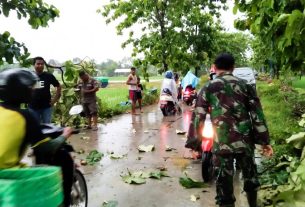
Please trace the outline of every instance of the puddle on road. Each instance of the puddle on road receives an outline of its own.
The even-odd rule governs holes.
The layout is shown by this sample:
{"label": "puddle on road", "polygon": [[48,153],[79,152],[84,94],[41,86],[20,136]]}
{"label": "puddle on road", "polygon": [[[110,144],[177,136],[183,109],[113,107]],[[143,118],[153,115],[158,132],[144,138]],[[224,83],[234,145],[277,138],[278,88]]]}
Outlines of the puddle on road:
{"label": "puddle on road", "polygon": [[174,165],[181,169],[181,170],[185,170],[190,164],[190,160],[185,158],[179,157],[174,157],[176,156],[172,157],[171,158],[171,159]]}

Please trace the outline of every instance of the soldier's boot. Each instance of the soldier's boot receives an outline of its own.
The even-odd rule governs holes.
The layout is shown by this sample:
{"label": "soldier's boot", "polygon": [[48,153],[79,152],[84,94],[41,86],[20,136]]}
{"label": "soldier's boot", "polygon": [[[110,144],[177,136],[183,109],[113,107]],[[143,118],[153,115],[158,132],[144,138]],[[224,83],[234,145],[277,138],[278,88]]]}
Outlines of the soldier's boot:
{"label": "soldier's boot", "polygon": [[246,192],[247,196],[247,200],[248,200],[249,207],[258,207],[257,202],[257,191],[253,191],[251,192]]}

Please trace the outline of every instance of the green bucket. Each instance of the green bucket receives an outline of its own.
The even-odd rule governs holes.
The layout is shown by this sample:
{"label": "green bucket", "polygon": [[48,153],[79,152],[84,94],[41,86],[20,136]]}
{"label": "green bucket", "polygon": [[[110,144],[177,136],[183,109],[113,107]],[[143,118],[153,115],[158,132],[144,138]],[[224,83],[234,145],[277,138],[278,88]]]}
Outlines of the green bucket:
{"label": "green bucket", "polygon": [[32,168],[21,168],[0,170],[0,207],[42,207],[58,207],[63,201],[62,178],[61,172],[60,168],[56,167],[34,167]]}

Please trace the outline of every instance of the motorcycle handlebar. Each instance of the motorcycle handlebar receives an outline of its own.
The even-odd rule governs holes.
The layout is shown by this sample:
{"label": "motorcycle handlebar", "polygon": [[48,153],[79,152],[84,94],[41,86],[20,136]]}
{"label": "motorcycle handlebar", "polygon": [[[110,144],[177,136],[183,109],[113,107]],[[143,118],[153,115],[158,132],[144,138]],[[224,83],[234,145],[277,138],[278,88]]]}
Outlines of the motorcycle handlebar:
{"label": "motorcycle handlebar", "polygon": [[[48,137],[52,138],[56,138],[62,134],[64,129],[63,127],[56,126],[52,124],[41,124],[40,127],[43,134]],[[73,129],[72,132],[72,134],[77,134],[81,131],[77,129]]]}

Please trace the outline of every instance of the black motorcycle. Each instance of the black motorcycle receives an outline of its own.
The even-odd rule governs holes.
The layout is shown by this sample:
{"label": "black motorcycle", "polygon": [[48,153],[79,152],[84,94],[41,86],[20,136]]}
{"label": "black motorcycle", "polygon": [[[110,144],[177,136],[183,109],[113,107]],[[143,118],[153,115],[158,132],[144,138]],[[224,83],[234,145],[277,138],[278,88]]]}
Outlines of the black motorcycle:
{"label": "black motorcycle", "polygon": [[[71,193],[71,206],[78,206],[87,207],[88,203],[88,194],[86,181],[83,175],[76,165],[74,165],[73,172],[73,181]],[[55,126],[51,124],[41,124],[41,129],[43,134],[47,137],[54,139],[61,135],[63,132],[64,128]],[[60,155],[70,156],[70,159],[73,159],[70,153],[75,151],[74,150],[71,144],[66,143],[59,149],[57,155],[62,156]],[[40,157],[40,159],[36,159],[36,163],[39,164],[57,165],[54,162],[53,158],[47,157],[41,158],[41,156],[35,156],[37,157],[35,158]],[[71,133],[75,134],[79,133],[79,130],[75,130]],[[37,153],[41,153],[39,152],[35,152],[35,150],[34,149],[34,154]]]}

